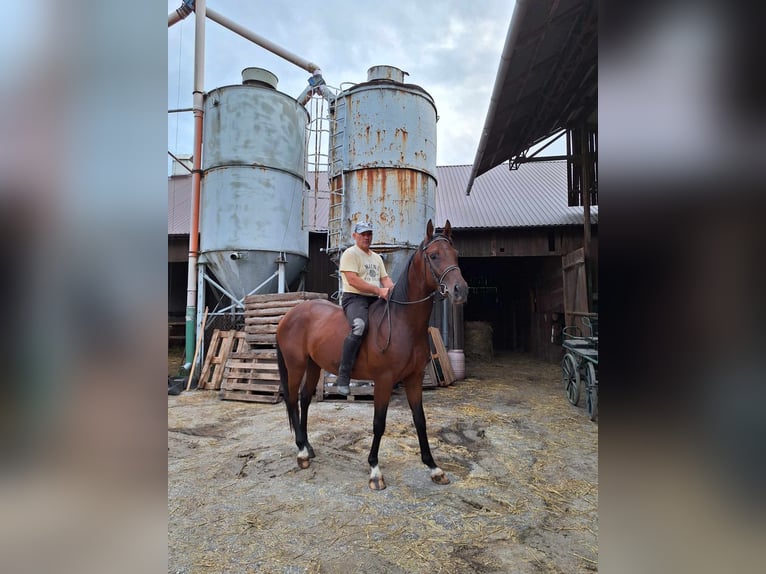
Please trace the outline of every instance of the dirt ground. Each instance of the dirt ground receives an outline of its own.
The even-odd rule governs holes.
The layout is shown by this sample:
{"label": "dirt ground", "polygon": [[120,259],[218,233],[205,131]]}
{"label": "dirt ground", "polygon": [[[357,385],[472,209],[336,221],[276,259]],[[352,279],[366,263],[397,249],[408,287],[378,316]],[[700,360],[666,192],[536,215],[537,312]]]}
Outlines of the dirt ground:
{"label": "dirt ground", "polygon": [[[376,492],[369,490],[367,456],[372,437],[372,402],[355,400],[313,402],[309,412],[309,436],[317,455],[309,469],[300,471],[283,401],[274,405],[220,400],[216,391],[191,391],[168,397],[168,571],[173,573],[244,572],[313,573],[468,573],[472,572],[567,573],[598,571],[598,424],[589,421],[584,409],[571,406],[565,398],[558,365],[539,362],[523,355],[507,354],[483,365],[466,359],[466,379],[451,386],[424,390],[424,405],[433,455],[452,483],[442,487],[431,482],[427,468],[420,462],[418,444],[404,392],[396,390],[388,412],[387,427],[380,449],[380,466],[389,488]],[[171,358],[168,372],[175,374],[177,361]]]}

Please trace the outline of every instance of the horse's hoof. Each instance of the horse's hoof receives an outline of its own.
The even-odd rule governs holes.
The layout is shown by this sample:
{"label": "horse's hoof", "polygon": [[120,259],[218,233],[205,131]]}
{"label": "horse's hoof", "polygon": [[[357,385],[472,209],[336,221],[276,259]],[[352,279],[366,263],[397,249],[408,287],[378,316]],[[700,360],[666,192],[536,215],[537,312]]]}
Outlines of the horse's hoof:
{"label": "horse's hoof", "polygon": [[297,462],[299,467],[302,469],[306,469],[310,467],[310,460],[307,458],[297,458]]}
{"label": "horse's hoof", "polygon": [[444,472],[440,473],[442,474],[438,474],[431,476],[432,481],[437,484],[444,485],[450,484],[450,481]]}
{"label": "horse's hoof", "polygon": [[386,485],[383,477],[377,477],[375,478],[370,478],[369,483],[369,488],[372,490],[382,490],[386,488]]}
{"label": "horse's hoof", "polygon": [[308,444],[307,448],[309,455],[309,459],[315,458],[316,456],[313,448],[309,445]]}

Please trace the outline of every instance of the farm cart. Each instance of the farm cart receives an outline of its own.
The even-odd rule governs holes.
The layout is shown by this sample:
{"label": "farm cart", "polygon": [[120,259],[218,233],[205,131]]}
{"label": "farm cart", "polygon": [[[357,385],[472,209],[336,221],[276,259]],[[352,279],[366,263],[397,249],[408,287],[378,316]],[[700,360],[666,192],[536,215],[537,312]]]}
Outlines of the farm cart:
{"label": "farm cart", "polygon": [[579,403],[581,390],[581,381],[585,381],[585,390],[587,397],[587,409],[590,420],[595,421],[598,415],[598,320],[596,315],[592,317],[583,317],[582,322],[589,335],[584,335],[583,330],[576,326],[571,326],[563,328],[563,339],[562,346],[565,350],[565,354],[562,360],[562,380],[569,402],[576,407]]}

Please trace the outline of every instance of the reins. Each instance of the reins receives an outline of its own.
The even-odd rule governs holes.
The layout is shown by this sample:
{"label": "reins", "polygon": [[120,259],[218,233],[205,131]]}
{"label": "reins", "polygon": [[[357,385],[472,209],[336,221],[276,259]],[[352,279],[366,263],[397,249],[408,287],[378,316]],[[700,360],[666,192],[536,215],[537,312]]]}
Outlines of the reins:
{"label": "reins", "polygon": [[[392,299],[390,295],[386,301],[384,314],[378,325],[378,330],[382,324],[383,320],[387,315],[389,329],[386,344],[382,349],[378,348],[381,353],[386,351],[390,345],[392,332],[392,322],[390,310],[390,303],[402,305],[412,305],[422,303],[434,297],[438,293],[443,296],[447,293],[447,287],[443,280],[449,272],[460,268],[456,265],[451,265],[446,268],[438,278],[432,264],[426,253],[426,249],[435,242],[442,240],[452,244],[451,240],[444,236],[440,235],[433,238],[426,244],[422,246],[421,250],[425,261],[437,286],[430,294],[420,299],[413,301],[399,301]],[[409,264],[407,269],[409,270]]]}

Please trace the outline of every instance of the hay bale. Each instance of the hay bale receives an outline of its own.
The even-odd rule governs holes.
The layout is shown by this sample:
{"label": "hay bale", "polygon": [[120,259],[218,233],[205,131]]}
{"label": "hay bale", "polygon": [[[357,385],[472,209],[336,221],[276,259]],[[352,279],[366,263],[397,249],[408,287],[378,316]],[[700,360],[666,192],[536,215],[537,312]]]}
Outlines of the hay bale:
{"label": "hay bale", "polygon": [[475,321],[467,321],[464,326],[464,354],[467,359],[477,360],[486,359],[492,359],[494,355],[492,339],[493,339],[493,330],[491,324],[487,322]]}

